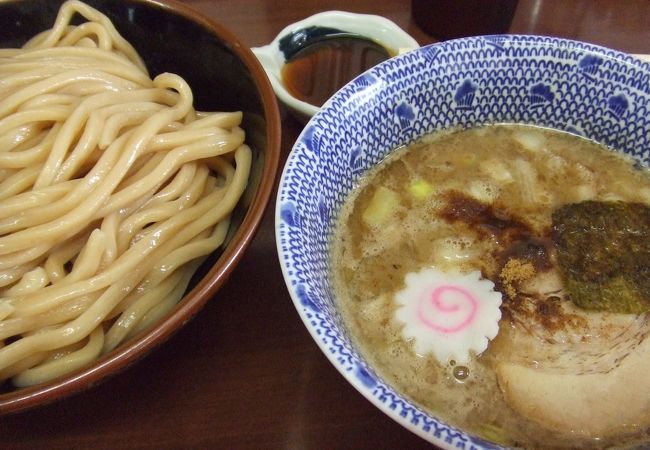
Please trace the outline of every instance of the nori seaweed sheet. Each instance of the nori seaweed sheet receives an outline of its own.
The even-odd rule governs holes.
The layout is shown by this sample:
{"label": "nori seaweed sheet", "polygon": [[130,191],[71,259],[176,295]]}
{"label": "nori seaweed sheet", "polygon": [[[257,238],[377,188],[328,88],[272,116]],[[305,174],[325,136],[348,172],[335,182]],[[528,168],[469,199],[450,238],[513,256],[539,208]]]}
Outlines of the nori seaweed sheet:
{"label": "nori seaweed sheet", "polygon": [[568,204],[555,211],[552,217],[552,237],[557,253],[557,261],[563,276],[566,288],[572,301],[581,308],[622,313],[642,313],[650,310],[650,207],[640,203],[585,201],[580,203]]}

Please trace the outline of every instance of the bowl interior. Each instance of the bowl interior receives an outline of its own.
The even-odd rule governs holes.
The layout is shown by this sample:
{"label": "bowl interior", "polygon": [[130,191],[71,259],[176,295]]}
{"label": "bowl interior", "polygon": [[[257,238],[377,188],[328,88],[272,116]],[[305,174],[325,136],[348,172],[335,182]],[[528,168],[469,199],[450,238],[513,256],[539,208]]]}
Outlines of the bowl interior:
{"label": "bowl interior", "polygon": [[[117,2],[105,0],[88,0],[84,2],[99,10],[109,17],[121,35],[133,45],[145,62],[152,77],[165,71],[178,74],[188,81],[193,90],[196,108],[208,111],[220,111],[241,110],[263,116],[263,105],[254,79],[246,62],[241,59],[242,48],[234,36],[226,29],[173,2],[160,2],[149,0],[128,0]],[[0,32],[0,44],[4,47],[15,47],[21,45],[34,35],[51,27],[63,0],[10,0],[0,2],[1,14],[7,19]],[[209,29],[217,26],[217,34]]]}
{"label": "bowl interior", "polygon": [[380,378],[359,354],[341,321],[330,282],[329,239],[341,205],[361,174],[381,161],[392,150],[436,130],[503,122],[533,124],[579,134],[631,155],[642,165],[648,166],[650,159],[650,87],[650,65],[622,53],[588,44],[553,38],[529,36],[486,36],[451,41],[422,48],[390,60],[366,72],[339,91],[308,124],[296,144],[285,166],[276,203],[276,232],[279,256],[286,282],[298,312],[315,340],[334,365],[363,395],[398,422],[428,440],[444,448],[487,448],[491,445],[452,427],[427,414],[396,392]]}
{"label": "bowl interior", "polygon": [[[152,77],[165,71],[181,75],[191,85],[196,109],[207,111],[242,111],[244,115],[242,126],[246,133],[246,141],[253,150],[253,164],[249,184],[233,215],[228,237],[225,244],[205,261],[194,276],[185,296],[170,315],[152,329],[146,331],[100,359],[96,365],[47,384],[0,393],[0,413],[20,410],[75,392],[124,367],[164,340],[189,320],[226,280],[252,239],[261,219],[272,189],[279,157],[280,121],[276,101],[267,78],[253,54],[227,29],[179,3],[144,0],[126,0],[118,2],[107,0],[89,0],[84,1],[108,16],[122,36],[134,46],[145,62]],[[62,1],[51,0],[0,1],[0,15],[5,19],[0,34],[0,48],[21,46],[30,37],[52,26]]]}

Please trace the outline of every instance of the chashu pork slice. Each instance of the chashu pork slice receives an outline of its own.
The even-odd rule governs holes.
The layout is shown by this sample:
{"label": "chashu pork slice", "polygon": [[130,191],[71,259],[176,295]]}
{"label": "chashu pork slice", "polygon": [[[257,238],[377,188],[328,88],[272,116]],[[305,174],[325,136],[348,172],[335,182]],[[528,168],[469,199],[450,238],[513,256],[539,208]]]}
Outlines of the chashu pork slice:
{"label": "chashu pork slice", "polygon": [[604,437],[623,430],[634,431],[650,423],[650,337],[646,338],[616,366],[608,372],[586,373],[571,373],[564,370],[529,367],[516,363],[504,362],[497,364],[497,373],[499,384],[509,404],[521,414],[549,429],[559,430],[594,437]]}
{"label": "chashu pork slice", "polygon": [[509,405],[525,417],[538,423],[547,429],[572,433],[593,438],[603,437],[627,430],[631,432],[650,426],[650,314],[622,314],[582,310],[565,298],[557,271],[538,274],[521,286],[523,293],[516,302],[506,303],[506,313],[496,340],[492,344],[498,383]]}

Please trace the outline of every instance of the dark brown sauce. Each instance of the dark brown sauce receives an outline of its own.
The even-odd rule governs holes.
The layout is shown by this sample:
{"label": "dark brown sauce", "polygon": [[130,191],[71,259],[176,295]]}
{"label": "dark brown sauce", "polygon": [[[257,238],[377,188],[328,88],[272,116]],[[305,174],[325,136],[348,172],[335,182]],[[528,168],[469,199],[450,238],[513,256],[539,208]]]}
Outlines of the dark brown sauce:
{"label": "dark brown sauce", "polygon": [[[529,225],[497,207],[483,203],[460,192],[451,191],[446,194],[446,204],[440,213],[441,217],[451,223],[456,222],[464,222],[483,237],[492,236],[500,243],[500,248],[495,256],[502,269],[509,260],[514,259],[531,263],[536,271],[547,271],[551,269],[550,250],[552,244],[549,235],[537,236]],[[498,284],[499,280],[492,280]]]}
{"label": "dark brown sauce", "polygon": [[481,202],[458,191],[450,191],[445,194],[446,204],[440,214],[442,218],[451,223],[456,222],[464,222],[483,236],[493,236],[499,239],[499,241],[513,241],[521,235],[530,233],[530,227],[517,218],[500,209]]}
{"label": "dark brown sauce", "polygon": [[284,85],[293,96],[301,100],[316,106],[320,106],[337,91],[347,83],[368,69],[387,59],[391,56],[385,48],[378,44],[362,37],[346,36],[341,36],[322,40],[313,43],[300,50],[283,66],[281,74]]}

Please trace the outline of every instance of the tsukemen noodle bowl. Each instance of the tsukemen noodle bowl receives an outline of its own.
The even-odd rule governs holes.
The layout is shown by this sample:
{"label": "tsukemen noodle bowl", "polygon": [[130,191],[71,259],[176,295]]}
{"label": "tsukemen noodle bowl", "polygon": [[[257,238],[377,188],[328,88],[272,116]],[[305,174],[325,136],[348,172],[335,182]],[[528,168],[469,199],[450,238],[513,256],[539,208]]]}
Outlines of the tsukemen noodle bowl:
{"label": "tsukemen noodle bowl", "polygon": [[276,237],[283,274],[298,313],[318,345],[347,380],[383,412],[408,429],[442,448],[640,448],[648,445],[650,424],[650,247],[650,65],[631,56],[591,44],[549,37],[513,36],[474,37],[434,44],[391,59],[357,77],[333,96],[305,127],[286,162],[276,202]]}
{"label": "tsukemen noodle bowl", "polygon": [[0,405],[0,414],[28,408],[86,388],[132,363],[189,321],[226,280],[252,239],[267,204],[276,171],[279,148],[279,112],[268,80],[254,56],[226,28],[175,2],[34,1],[0,1],[0,12],[6,23],[0,34]]}

